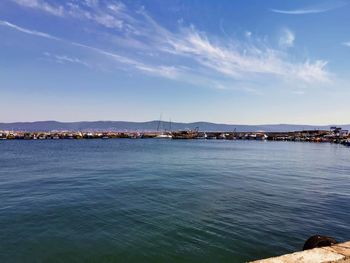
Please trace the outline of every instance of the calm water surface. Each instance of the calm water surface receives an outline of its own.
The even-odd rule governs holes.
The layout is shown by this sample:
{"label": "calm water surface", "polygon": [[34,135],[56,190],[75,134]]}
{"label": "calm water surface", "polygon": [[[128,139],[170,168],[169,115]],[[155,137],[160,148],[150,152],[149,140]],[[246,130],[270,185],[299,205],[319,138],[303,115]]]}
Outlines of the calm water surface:
{"label": "calm water surface", "polygon": [[0,141],[0,262],[238,262],[276,255],[302,249],[303,242],[311,235],[316,233],[333,236],[340,241],[350,240],[350,149],[340,145],[277,142],[229,141],[184,141],[115,139],[111,140]]}

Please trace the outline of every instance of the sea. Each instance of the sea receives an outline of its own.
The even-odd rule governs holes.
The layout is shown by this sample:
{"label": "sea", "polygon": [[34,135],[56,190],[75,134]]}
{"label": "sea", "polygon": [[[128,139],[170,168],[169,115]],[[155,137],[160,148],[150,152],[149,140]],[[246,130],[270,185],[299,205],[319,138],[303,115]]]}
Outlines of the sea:
{"label": "sea", "polygon": [[141,139],[65,140],[0,141],[0,262],[8,263],[15,262],[193,262],[244,262],[302,250],[305,240],[315,234],[331,236],[340,242],[350,240],[350,147],[325,143],[245,141]]}

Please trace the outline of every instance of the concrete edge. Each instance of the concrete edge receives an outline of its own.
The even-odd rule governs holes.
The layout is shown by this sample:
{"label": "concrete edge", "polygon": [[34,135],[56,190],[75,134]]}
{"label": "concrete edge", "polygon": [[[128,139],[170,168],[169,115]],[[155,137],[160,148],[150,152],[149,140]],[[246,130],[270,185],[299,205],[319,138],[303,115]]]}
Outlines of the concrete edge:
{"label": "concrete edge", "polygon": [[254,261],[250,263],[289,263],[293,262],[308,263],[334,263],[339,262],[350,263],[350,241],[342,243],[327,247],[318,248],[297,252],[276,257],[275,257]]}

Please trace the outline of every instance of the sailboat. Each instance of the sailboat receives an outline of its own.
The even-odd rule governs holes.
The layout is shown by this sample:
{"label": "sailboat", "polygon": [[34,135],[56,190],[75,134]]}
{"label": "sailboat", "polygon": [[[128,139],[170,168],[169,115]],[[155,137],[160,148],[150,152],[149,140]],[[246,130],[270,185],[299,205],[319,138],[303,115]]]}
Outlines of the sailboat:
{"label": "sailboat", "polygon": [[[172,135],[169,133],[165,133],[167,132],[163,131],[155,137],[153,138],[160,139],[172,139]],[[157,131],[159,131],[161,124],[162,123],[161,118],[163,116],[160,116],[160,119],[158,123]],[[171,126],[171,121],[169,122],[170,124],[170,128]]]}
{"label": "sailboat", "polygon": [[172,139],[172,135],[163,133],[158,135],[154,138],[159,139]]}

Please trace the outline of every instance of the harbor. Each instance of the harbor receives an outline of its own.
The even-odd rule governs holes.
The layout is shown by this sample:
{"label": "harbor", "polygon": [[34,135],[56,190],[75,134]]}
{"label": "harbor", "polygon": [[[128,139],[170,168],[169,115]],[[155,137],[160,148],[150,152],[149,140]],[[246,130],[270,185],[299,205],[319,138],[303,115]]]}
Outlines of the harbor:
{"label": "harbor", "polygon": [[306,130],[286,132],[266,132],[262,131],[254,132],[234,131],[230,132],[206,131],[199,131],[198,129],[181,131],[125,131],[38,131],[34,132],[22,131],[0,131],[0,140],[49,140],[72,139],[156,139],[181,139],[186,140],[190,139],[203,140],[248,140],[271,141],[292,141],[296,142],[335,143],[350,146],[350,134],[348,130],[344,130],[340,127],[332,127],[328,130]]}

